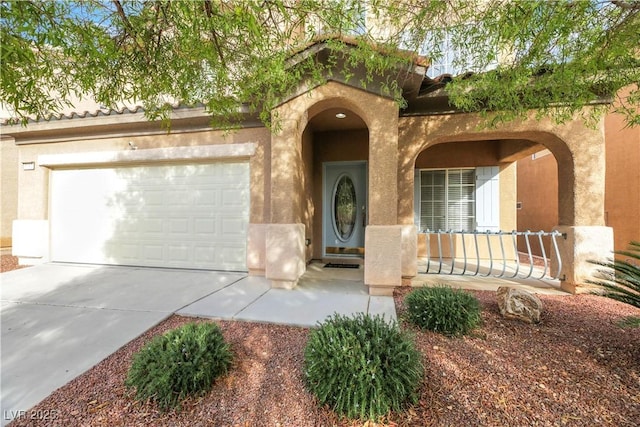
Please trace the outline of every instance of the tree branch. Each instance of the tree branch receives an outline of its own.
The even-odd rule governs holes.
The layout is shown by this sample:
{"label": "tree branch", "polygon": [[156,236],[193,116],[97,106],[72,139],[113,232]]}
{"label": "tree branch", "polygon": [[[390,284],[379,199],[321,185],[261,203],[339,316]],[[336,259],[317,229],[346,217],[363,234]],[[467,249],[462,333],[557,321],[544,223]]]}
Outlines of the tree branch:
{"label": "tree branch", "polygon": [[618,7],[619,7],[626,10],[640,10],[640,1],[634,0],[611,0],[611,3]]}
{"label": "tree branch", "polygon": [[147,63],[147,64],[151,64],[151,59],[148,54],[147,50],[143,44],[139,41],[135,30],[128,18],[119,0],[112,0],[117,10],[118,14],[122,20],[127,32],[134,42],[142,52]]}
{"label": "tree branch", "polygon": [[[222,65],[225,68],[227,68],[225,59],[219,39],[217,32],[216,33],[215,28],[211,27],[211,34],[214,44]],[[211,0],[204,0],[204,7],[206,14],[209,19],[213,17],[214,13],[212,7]]]}

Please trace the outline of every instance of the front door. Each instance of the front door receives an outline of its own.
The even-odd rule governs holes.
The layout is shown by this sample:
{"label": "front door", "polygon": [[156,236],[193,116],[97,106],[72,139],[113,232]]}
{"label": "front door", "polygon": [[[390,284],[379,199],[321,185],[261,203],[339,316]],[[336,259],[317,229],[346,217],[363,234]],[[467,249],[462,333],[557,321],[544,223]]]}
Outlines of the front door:
{"label": "front door", "polygon": [[323,164],[324,180],[323,217],[323,240],[324,256],[329,257],[343,256],[350,257],[362,257],[364,253],[364,230],[367,218],[367,164],[363,161],[356,162],[328,162]]}

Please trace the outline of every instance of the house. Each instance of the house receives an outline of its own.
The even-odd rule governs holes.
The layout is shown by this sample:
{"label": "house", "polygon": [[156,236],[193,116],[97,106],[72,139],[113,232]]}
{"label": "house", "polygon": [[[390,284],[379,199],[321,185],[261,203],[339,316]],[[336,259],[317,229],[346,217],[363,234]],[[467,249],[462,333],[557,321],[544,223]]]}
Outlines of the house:
{"label": "house", "polygon": [[[516,161],[544,147],[552,152],[558,163],[558,221],[555,228],[565,235],[561,242],[563,288],[575,293],[594,268],[586,260],[608,253],[614,244],[611,228],[605,226],[604,148],[603,123],[591,129],[578,119],[559,126],[550,120],[519,120],[490,129],[482,126],[482,116],[450,110],[442,79],[426,77],[427,65],[417,59],[412,69],[394,73],[408,105],[402,109],[383,89],[389,75],[363,87],[358,77],[347,80],[333,72],[322,85],[303,85],[271,111],[281,122],[273,133],[247,113],[240,129],[231,133],[211,128],[210,119],[203,109],[174,106],[169,134],[159,123],[146,120],[140,108],[78,113],[31,121],[27,126],[2,125],[3,238],[7,238],[6,223],[11,219],[13,252],[24,264],[47,261],[242,271],[267,277],[275,288],[294,288],[310,260],[317,259],[359,262],[364,265],[364,281],[372,295],[388,294],[417,272],[417,258],[427,229],[467,228],[491,230],[516,229]],[[322,61],[329,46],[320,40],[302,53]]]}
{"label": "house", "polygon": [[[618,251],[627,249],[629,242],[640,240],[640,174],[640,127],[628,127],[620,114],[611,113],[604,117],[604,126],[605,150],[602,154],[605,158],[605,199],[604,206],[605,224],[614,230],[614,249]],[[519,230],[545,230],[557,223],[558,178],[558,166],[553,155],[547,149],[519,160],[517,165],[518,199],[517,221]],[[540,248],[535,248],[538,254],[541,254]],[[546,254],[551,249],[546,247]]]}

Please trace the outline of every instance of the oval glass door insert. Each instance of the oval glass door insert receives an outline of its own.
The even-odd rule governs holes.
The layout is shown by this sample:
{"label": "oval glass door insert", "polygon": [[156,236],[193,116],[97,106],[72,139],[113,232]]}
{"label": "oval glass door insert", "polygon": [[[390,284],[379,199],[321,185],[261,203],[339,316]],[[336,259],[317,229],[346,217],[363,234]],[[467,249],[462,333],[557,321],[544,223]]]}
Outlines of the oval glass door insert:
{"label": "oval glass door insert", "polygon": [[333,209],[333,224],[336,236],[343,242],[349,240],[354,231],[355,227],[357,212],[357,205],[355,187],[351,178],[344,173],[337,180],[334,188]]}

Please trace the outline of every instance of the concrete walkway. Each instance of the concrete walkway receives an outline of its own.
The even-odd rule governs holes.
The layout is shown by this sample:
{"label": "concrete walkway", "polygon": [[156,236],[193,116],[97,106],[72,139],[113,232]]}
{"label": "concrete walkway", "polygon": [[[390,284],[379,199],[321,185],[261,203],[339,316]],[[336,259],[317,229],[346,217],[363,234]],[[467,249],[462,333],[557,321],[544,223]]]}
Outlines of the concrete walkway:
{"label": "concrete walkway", "polygon": [[370,297],[362,280],[362,270],[323,269],[322,265],[312,264],[294,291],[271,289],[264,277],[246,277],[246,274],[204,271],[60,264],[45,264],[0,274],[1,373],[0,408],[3,425],[28,410],[55,390],[92,367],[130,341],[173,314],[308,326],[315,325],[334,313],[349,314],[360,312],[383,315],[395,320],[395,308],[391,297]]}
{"label": "concrete walkway", "polygon": [[284,324],[303,326],[315,326],[320,322],[335,313],[349,315],[360,312],[383,316],[392,321],[396,320],[395,306],[392,297],[369,296],[367,288],[363,283],[363,269],[323,269],[323,264],[315,264],[308,265],[306,274],[301,278],[297,287],[293,290],[271,289],[269,282],[263,277],[249,276],[176,312],[181,315]]}

